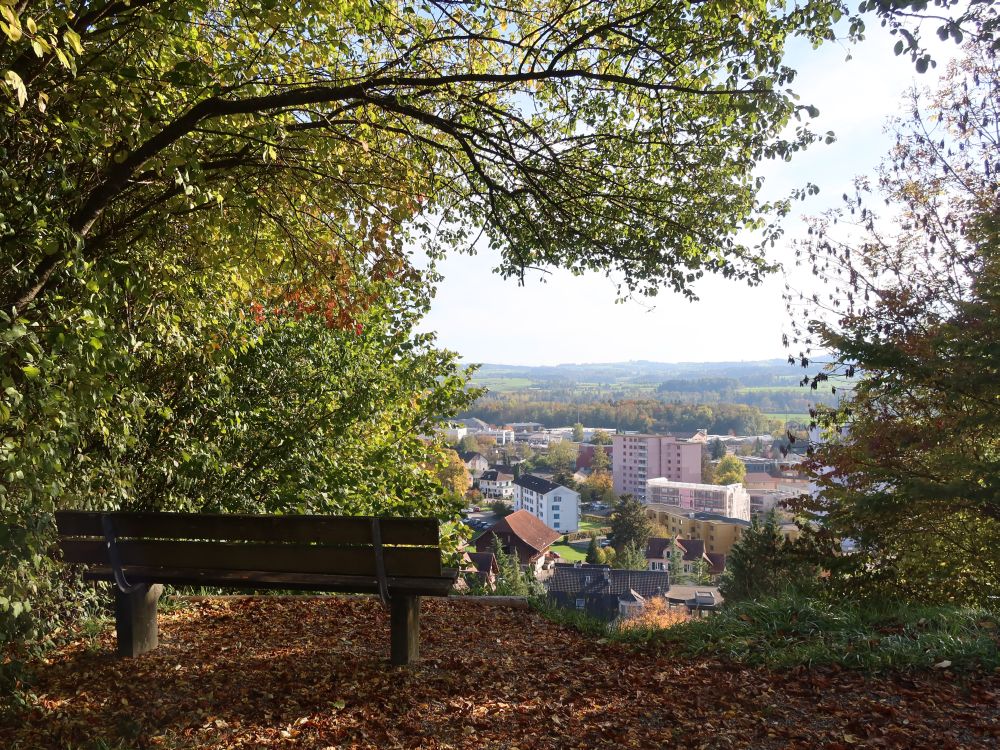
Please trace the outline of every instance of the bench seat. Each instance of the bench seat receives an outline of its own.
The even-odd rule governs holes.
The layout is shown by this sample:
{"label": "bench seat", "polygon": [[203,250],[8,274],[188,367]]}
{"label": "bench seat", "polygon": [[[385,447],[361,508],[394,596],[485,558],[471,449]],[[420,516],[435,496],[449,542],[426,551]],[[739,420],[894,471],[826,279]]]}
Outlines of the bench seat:
{"label": "bench seat", "polygon": [[85,580],[111,582],[114,586],[118,654],[133,657],[157,647],[156,605],[164,585],[205,587],[250,590],[267,589],[376,594],[390,610],[390,651],[392,664],[408,664],[419,655],[419,601],[422,596],[448,596],[459,571],[442,567],[438,520],[422,518],[393,518],[290,515],[286,516],[148,512],[101,512],[63,511],[55,513],[63,561],[87,566]]}
{"label": "bench seat", "polygon": [[[123,566],[122,570],[128,581],[136,583],[155,583],[178,586],[197,586],[254,589],[279,589],[349,593],[379,594],[378,585],[370,577],[301,573],[290,573],[259,571],[245,571],[170,569],[157,567]],[[417,596],[446,596],[455,583],[458,570],[444,569],[442,577],[412,578],[387,577],[390,596],[395,593]],[[84,580],[114,582],[115,578],[113,568],[106,566],[96,566],[88,569],[84,575]]]}

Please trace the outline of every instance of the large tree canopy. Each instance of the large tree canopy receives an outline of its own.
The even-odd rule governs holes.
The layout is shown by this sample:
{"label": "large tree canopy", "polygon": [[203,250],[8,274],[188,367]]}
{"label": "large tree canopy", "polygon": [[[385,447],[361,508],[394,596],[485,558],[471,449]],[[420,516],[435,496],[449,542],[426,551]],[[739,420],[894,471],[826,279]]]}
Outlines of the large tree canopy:
{"label": "large tree canopy", "polygon": [[837,3],[815,0],[785,11],[783,4],[715,2],[487,2],[285,3],[121,2],[97,0],[71,12],[60,2],[7,5],[0,61],[8,90],[1,135],[5,164],[0,191],[7,196],[0,225],[4,308],[21,310],[65,281],[67,269],[100,260],[130,264],[135,243],[189,243],[188,261],[251,269],[294,264],[299,271],[334,274],[360,249],[396,269],[404,229],[429,228],[415,214],[435,217],[435,239],[443,245],[464,241],[480,229],[501,254],[505,274],[548,265],[620,271],[626,285],[651,291],[665,282],[684,291],[705,268],[753,280],[767,267],[760,253],[738,242],[737,231],[761,225],[767,212],[755,200],[754,166],[761,158],[786,156],[814,138],[804,127],[787,139],[778,135],[792,115],[807,109],[787,90],[795,73],[780,63],[784,44],[792,34],[824,38],[841,12]]}
{"label": "large tree canopy", "polygon": [[[855,592],[864,584],[879,595],[986,603],[994,600],[1000,584],[1000,396],[1000,161],[1000,125],[996,113],[1000,94],[1000,64],[992,51],[970,46],[968,58],[951,67],[938,92],[914,92],[904,118],[896,123],[897,143],[876,184],[862,178],[845,209],[815,224],[813,241],[803,247],[803,257],[830,286],[808,301],[810,326],[798,333],[800,342],[835,354],[827,369],[813,377],[813,385],[855,377],[840,409],[818,415],[829,433],[810,463],[822,493],[801,506],[816,515],[833,537],[855,540],[858,551],[833,562]],[[890,208],[881,215],[871,200],[877,188]],[[855,225],[851,232],[839,231],[844,224]]]}

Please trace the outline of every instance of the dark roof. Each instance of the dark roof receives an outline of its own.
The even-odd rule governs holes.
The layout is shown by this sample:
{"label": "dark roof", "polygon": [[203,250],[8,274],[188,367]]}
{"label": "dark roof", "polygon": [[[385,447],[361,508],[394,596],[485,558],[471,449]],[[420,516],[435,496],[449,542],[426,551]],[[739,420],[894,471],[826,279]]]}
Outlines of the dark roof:
{"label": "dark roof", "polygon": [[527,511],[522,509],[510,514],[499,521],[485,531],[483,535],[492,535],[498,532],[507,532],[520,539],[523,543],[539,552],[543,551],[556,541],[562,537],[561,533],[553,530],[536,517]]}
{"label": "dark roof", "polygon": [[669,555],[673,547],[678,547],[683,550],[682,560],[688,562],[703,560],[709,564],[709,573],[713,575],[721,574],[725,567],[726,554],[706,552],[704,540],[683,539],[677,538],[651,537],[647,545],[646,558],[650,560],[662,559]]}
{"label": "dark roof", "polygon": [[647,546],[646,555],[646,559],[661,559],[668,553],[674,542],[673,538],[659,537],[651,537],[648,542]]}
{"label": "dark roof", "polygon": [[496,571],[497,567],[496,558],[492,552],[467,552],[466,554],[479,573],[483,574],[487,574],[492,571]]}
{"label": "dark roof", "polygon": [[554,573],[549,580],[548,589],[550,593],[560,592],[575,595],[583,594],[628,596],[630,594],[645,597],[665,595],[669,588],[669,574],[664,571],[642,571],[613,569],[609,566],[578,564],[567,564],[555,563]]}
{"label": "dark roof", "polygon": [[487,458],[480,453],[475,451],[465,451],[458,454],[461,460],[466,463],[477,458],[484,460]]}
{"label": "dark roof", "polygon": [[726,565],[726,555],[722,553],[707,552],[707,557],[710,563],[708,572],[712,575],[720,575],[724,572]]}
{"label": "dark roof", "polygon": [[676,538],[676,544],[684,550],[684,554],[682,558],[685,561],[693,561],[703,559],[705,555],[705,542],[702,540]]}
{"label": "dark roof", "polygon": [[633,589],[629,589],[629,591],[619,597],[619,601],[641,603],[646,601],[645,597],[641,596]]}
{"label": "dark roof", "polygon": [[543,495],[560,487],[560,485],[543,478],[530,474],[525,474],[513,481],[515,484]]}
{"label": "dark roof", "polygon": [[508,481],[513,479],[513,474],[504,473],[495,469],[491,469],[483,472],[479,480],[494,481]]}

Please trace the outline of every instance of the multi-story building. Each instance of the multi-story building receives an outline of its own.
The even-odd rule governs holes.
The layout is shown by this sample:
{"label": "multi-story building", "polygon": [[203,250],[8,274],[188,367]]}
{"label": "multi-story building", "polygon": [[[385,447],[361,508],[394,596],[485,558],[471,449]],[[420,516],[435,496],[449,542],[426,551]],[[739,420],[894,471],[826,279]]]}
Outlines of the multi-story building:
{"label": "multi-story building", "polygon": [[[712,513],[694,511],[672,505],[648,504],[646,510],[647,517],[666,528],[670,537],[679,537],[683,539],[699,539],[704,541],[706,552],[728,554],[735,543],[739,541],[750,526],[748,521]],[[799,528],[793,523],[782,523],[779,530],[786,539],[795,540],[799,535]]]}
{"label": "multi-story building", "polygon": [[479,478],[479,490],[485,498],[492,499],[511,499],[514,495],[514,475],[495,469],[488,469]]}
{"label": "multi-story building", "polygon": [[675,506],[690,510],[708,512],[739,519],[749,521],[751,516],[751,500],[750,495],[742,484],[716,485],[672,481],[663,477],[647,480],[645,499],[646,503],[656,503]]}
{"label": "multi-story building", "polygon": [[691,439],[680,439],[674,436],[615,434],[613,438],[612,461],[612,473],[614,489],[617,494],[630,493],[641,500],[645,500],[648,479],[662,477],[676,482],[701,482],[701,460],[704,447],[703,434]]}
{"label": "multi-story building", "polygon": [[519,477],[513,481],[514,489],[514,506],[516,510],[526,510],[551,528],[564,534],[577,531],[579,527],[579,493],[540,477],[528,474]]}

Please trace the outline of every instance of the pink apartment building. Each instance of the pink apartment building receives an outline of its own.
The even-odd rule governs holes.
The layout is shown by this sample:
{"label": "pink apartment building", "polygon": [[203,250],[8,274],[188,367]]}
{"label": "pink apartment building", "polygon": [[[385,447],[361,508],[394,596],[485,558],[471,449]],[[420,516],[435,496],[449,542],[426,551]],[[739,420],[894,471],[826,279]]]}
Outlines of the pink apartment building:
{"label": "pink apartment building", "polygon": [[614,491],[619,494],[629,493],[642,500],[646,499],[647,480],[662,477],[672,481],[701,483],[701,458],[704,441],[695,439],[690,440],[680,439],[673,436],[613,434],[612,471]]}

